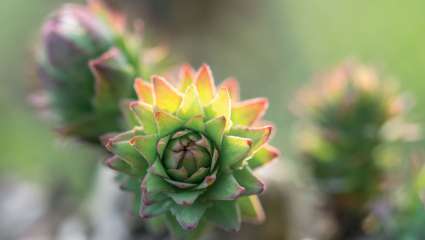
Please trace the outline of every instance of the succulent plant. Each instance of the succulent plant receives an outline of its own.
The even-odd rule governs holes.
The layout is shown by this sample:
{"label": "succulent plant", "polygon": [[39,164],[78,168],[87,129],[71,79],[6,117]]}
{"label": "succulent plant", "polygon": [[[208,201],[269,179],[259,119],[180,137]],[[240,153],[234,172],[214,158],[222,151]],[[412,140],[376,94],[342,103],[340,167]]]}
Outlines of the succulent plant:
{"label": "succulent plant", "polygon": [[97,141],[99,136],[107,132],[121,130],[121,121],[119,107],[119,103],[122,99],[131,97],[136,94],[132,89],[133,79],[137,76],[144,76],[151,71],[156,71],[157,62],[152,59],[146,59],[146,50],[141,57],[142,41],[138,35],[127,31],[124,17],[108,9],[99,1],[92,0],[87,6],[72,4],[66,4],[49,17],[42,28],[42,36],[37,56],[38,74],[49,97],[49,103],[62,124],[59,128],[61,133],[75,136],[88,141]]}
{"label": "succulent plant", "polygon": [[124,188],[136,193],[136,198],[140,198],[138,210],[142,218],[161,216],[165,218],[168,226],[180,237],[189,230],[197,229],[210,223],[217,225],[226,230],[239,231],[241,219],[261,221],[264,216],[257,195],[264,191],[264,183],[254,175],[253,171],[277,157],[279,151],[267,144],[272,130],[272,126],[261,124],[260,119],[268,106],[267,99],[259,98],[239,102],[237,80],[226,80],[216,89],[211,71],[207,65],[203,65],[196,74],[190,66],[184,65],[181,72],[179,86],[175,87],[162,77],[153,75],[151,84],[139,79],[134,83],[139,100],[129,103],[128,119],[134,128],[129,131],[107,137],[106,146],[114,155],[106,161],[107,165],[121,173]]}
{"label": "succulent plant", "polygon": [[403,107],[400,94],[388,83],[380,82],[377,73],[370,68],[350,63],[342,65],[331,73],[326,75],[318,82],[301,91],[297,100],[297,110],[301,115],[303,129],[299,135],[300,150],[303,157],[310,164],[312,172],[321,190],[327,194],[328,202],[338,223],[342,228],[340,233],[342,238],[347,238],[361,228],[361,222],[365,215],[366,208],[375,195],[381,191],[382,181],[384,176],[377,153],[380,147],[387,142],[384,132],[385,127],[394,119],[403,115]]}

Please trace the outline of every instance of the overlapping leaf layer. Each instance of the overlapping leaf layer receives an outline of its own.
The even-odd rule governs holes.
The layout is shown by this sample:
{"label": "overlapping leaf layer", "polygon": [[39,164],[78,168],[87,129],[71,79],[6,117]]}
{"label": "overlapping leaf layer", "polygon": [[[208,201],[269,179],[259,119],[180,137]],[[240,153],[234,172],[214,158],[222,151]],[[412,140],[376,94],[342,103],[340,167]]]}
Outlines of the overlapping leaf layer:
{"label": "overlapping leaf layer", "polygon": [[178,87],[174,86],[161,76],[153,76],[150,83],[138,78],[135,82],[135,88],[139,101],[133,101],[124,109],[129,123],[133,128],[129,131],[109,137],[106,141],[106,146],[114,155],[105,162],[112,168],[125,174],[123,187],[140,194],[140,205],[138,210],[142,218],[165,216],[171,228],[195,229],[199,223],[212,223],[225,229],[237,231],[240,227],[241,220],[261,221],[264,216],[257,195],[264,191],[264,184],[252,171],[277,157],[279,151],[267,144],[272,130],[272,126],[263,124],[260,120],[268,105],[267,100],[260,98],[239,102],[238,82],[234,80],[226,80],[217,89],[210,68],[204,65],[195,73],[190,66],[182,66]]}

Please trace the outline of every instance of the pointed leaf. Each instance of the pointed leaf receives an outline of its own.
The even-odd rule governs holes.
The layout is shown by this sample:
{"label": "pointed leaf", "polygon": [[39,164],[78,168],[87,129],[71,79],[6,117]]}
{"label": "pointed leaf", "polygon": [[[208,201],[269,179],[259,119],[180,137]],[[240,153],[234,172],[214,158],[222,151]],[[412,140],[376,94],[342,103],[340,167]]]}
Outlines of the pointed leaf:
{"label": "pointed leaf", "polygon": [[208,220],[218,226],[227,231],[239,231],[241,223],[241,216],[239,208],[235,201],[220,201],[215,203],[212,207],[208,209],[206,215]]}
{"label": "pointed leaf", "polygon": [[148,104],[153,104],[153,89],[151,84],[147,82],[140,78],[139,78],[135,80],[134,84],[134,88],[139,100]]}
{"label": "pointed leaf", "polygon": [[234,102],[238,102],[240,98],[240,93],[239,84],[237,80],[233,78],[229,78],[227,79],[221,83],[220,88],[227,88],[230,94],[233,103]]}
{"label": "pointed leaf", "polygon": [[206,221],[201,220],[196,229],[194,229],[190,231],[183,229],[180,225],[176,220],[176,219],[171,213],[167,213],[165,218],[166,220],[165,222],[172,235],[173,239],[178,240],[199,240],[204,234],[208,228],[208,223],[207,225]]}
{"label": "pointed leaf", "polygon": [[177,221],[184,229],[189,230],[195,229],[205,212],[208,207],[208,204],[202,203],[195,203],[189,206],[183,206],[175,204],[170,208],[171,213],[175,216]]}
{"label": "pointed leaf", "polygon": [[231,108],[231,101],[229,93],[227,89],[225,88],[221,88],[218,93],[208,106],[205,107],[205,112],[207,119],[212,119],[217,117],[224,116],[226,119],[226,128],[227,130],[230,126],[230,122]]}
{"label": "pointed leaf", "polygon": [[234,105],[232,109],[232,120],[234,124],[239,125],[246,126],[250,126],[256,121],[260,119],[264,114],[268,107],[268,100],[264,98],[255,98],[257,99],[253,99],[241,102]]}
{"label": "pointed leaf", "polygon": [[205,134],[211,139],[212,139],[216,146],[221,146],[225,129],[226,125],[226,118],[223,116],[216,118],[209,121],[205,124]]}
{"label": "pointed leaf", "polygon": [[120,158],[117,156],[115,155],[111,157],[107,159],[106,158],[105,164],[110,168],[117,171],[122,172],[129,174],[132,174],[132,170],[131,166],[124,161]]}
{"label": "pointed leaf", "polygon": [[249,167],[246,167],[242,169],[238,169],[233,172],[233,175],[241,186],[245,188],[244,195],[248,195],[259,194],[263,192],[265,187],[263,182],[258,179],[253,173]]}
{"label": "pointed leaf", "polygon": [[186,121],[195,116],[199,115],[203,116],[203,109],[201,105],[197,91],[194,85],[190,85],[187,89],[183,97],[183,99],[179,108],[176,115],[183,120]]}
{"label": "pointed leaf", "polygon": [[163,201],[163,200],[168,197],[164,193],[174,192],[174,191],[173,187],[169,185],[165,180],[160,177],[151,173],[148,172],[144,178],[141,185],[141,191],[142,197],[141,199],[145,205],[150,205],[159,201]]}
{"label": "pointed leaf", "polygon": [[196,87],[197,87],[201,102],[203,105],[207,105],[213,98],[215,94],[215,86],[214,81],[210,67],[208,65],[204,64],[205,65],[202,65],[198,72],[195,82]]}
{"label": "pointed leaf", "polygon": [[262,206],[260,201],[259,200],[258,196],[254,195],[250,195],[252,196],[245,196],[238,199],[237,202],[239,206],[241,214],[243,220],[258,224],[264,222],[265,218],[265,214]]}
{"label": "pointed leaf", "polygon": [[168,179],[163,179],[172,185],[180,189],[185,189],[192,188],[196,186],[196,184],[191,183],[181,182],[173,180],[166,178]]}
{"label": "pointed leaf", "polygon": [[169,179],[168,178],[168,175],[161,162],[158,158],[148,170],[151,173],[161,177],[166,178],[165,180]]}
{"label": "pointed leaf", "polygon": [[170,137],[171,136],[166,136],[162,138],[158,141],[156,148],[158,155],[159,153],[159,158],[162,158],[163,153],[169,141]]}
{"label": "pointed leaf", "polygon": [[214,171],[218,162],[218,160],[220,156],[220,155],[217,149],[214,149],[213,155],[212,157],[211,166],[210,170],[213,171]]}
{"label": "pointed leaf", "polygon": [[154,112],[154,115],[160,137],[163,137],[176,131],[183,126],[184,123],[180,119],[173,115],[164,111],[158,110]]}
{"label": "pointed leaf", "polygon": [[165,110],[172,113],[176,111],[180,104],[182,99],[181,95],[178,92],[174,87],[163,78],[159,76],[153,76],[152,79],[155,98],[155,105],[161,109]]}
{"label": "pointed leaf", "polygon": [[157,204],[165,201],[169,199],[169,198],[165,193],[161,192],[153,192],[142,191],[141,194],[141,203],[146,206]]}
{"label": "pointed leaf", "polygon": [[264,165],[270,162],[279,156],[279,151],[275,148],[269,145],[265,145],[257,151],[248,161],[248,163],[251,169],[255,169]]}
{"label": "pointed leaf", "polygon": [[142,102],[140,102],[134,101],[130,103],[130,109],[134,112],[136,117],[139,121],[141,125],[142,125],[145,132],[149,134],[155,134],[157,133],[156,124],[153,112],[152,106]]}
{"label": "pointed leaf", "polygon": [[196,190],[200,190],[205,189],[210,186],[214,184],[216,180],[216,177],[218,169],[215,170],[215,171],[211,173],[211,175],[205,177],[201,183],[195,187]]}
{"label": "pointed leaf", "polygon": [[202,167],[200,168],[188,178],[186,180],[187,182],[194,183],[198,183],[206,177],[210,169]]}
{"label": "pointed leaf", "polygon": [[177,181],[185,181],[188,177],[188,171],[183,167],[182,167],[178,169],[168,169],[166,170],[169,176],[173,179]]}
{"label": "pointed leaf", "polygon": [[169,195],[177,204],[182,205],[192,205],[204,191],[197,191],[185,191],[170,193],[168,193],[168,197]]}
{"label": "pointed leaf", "polygon": [[152,193],[167,193],[172,192],[174,191],[173,187],[169,184],[162,178],[161,177],[154,174],[148,172],[144,178],[142,182],[141,188],[143,192]]}
{"label": "pointed leaf", "polygon": [[104,145],[109,151],[112,151],[112,145],[117,142],[124,141],[128,141],[135,136],[138,135],[144,134],[144,133],[140,127],[136,127],[132,129],[131,130],[120,133],[109,133],[102,136],[100,138],[101,141]]}
{"label": "pointed leaf", "polygon": [[185,64],[181,67],[180,74],[180,88],[179,88],[181,92],[185,92],[188,87],[193,84],[194,80],[194,72],[191,66],[187,64]]}
{"label": "pointed leaf", "polygon": [[240,137],[247,138],[251,139],[253,144],[252,151],[254,151],[260,147],[269,140],[270,134],[271,136],[272,127],[270,126],[266,126],[262,127],[238,127],[232,128],[229,134]]}
{"label": "pointed leaf", "polygon": [[130,166],[132,167],[134,171],[141,174],[145,172],[148,166],[148,164],[144,158],[135,150],[127,140],[119,141],[115,141],[118,139],[116,138],[111,139],[113,140],[108,141],[107,145],[110,150],[118,156]]}
{"label": "pointed leaf", "polygon": [[230,167],[246,158],[250,151],[252,146],[252,142],[250,139],[233,136],[226,135],[223,140],[222,147],[221,156],[220,160],[222,165],[226,168]]}
{"label": "pointed leaf", "polygon": [[238,198],[244,192],[244,188],[240,185],[234,177],[233,175],[229,174],[222,174],[222,175],[218,177],[216,181],[210,188],[206,194],[206,197],[211,200],[234,200]]}
{"label": "pointed leaf", "polygon": [[204,118],[202,115],[197,115],[188,120],[184,125],[184,126],[188,128],[196,131],[203,132],[205,131],[205,127]]}
{"label": "pointed leaf", "polygon": [[140,212],[139,214],[142,219],[145,219],[160,215],[167,211],[170,207],[172,203],[169,199],[168,201],[164,201],[155,203],[149,205],[145,205],[142,200]]}
{"label": "pointed leaf", "polygon": [[[139,195],[138,192],[140,192],[141,181],[141,177],[139,176],[134,176],[121,174],[121,175],[118,175],[116,179],[120,184],[120,189],[127,191],[135,192],[135,194]],[[118,178],[118,176],[122,177],[120,178]]]}
{"label": "pointed leaf", "polygon": [[157,156],[156,145],[157,147],[157,136],[155,135],[145,135],[141,136],[137,136],[133,137],[130,141],[130,144],[151,164],[156,160]]}

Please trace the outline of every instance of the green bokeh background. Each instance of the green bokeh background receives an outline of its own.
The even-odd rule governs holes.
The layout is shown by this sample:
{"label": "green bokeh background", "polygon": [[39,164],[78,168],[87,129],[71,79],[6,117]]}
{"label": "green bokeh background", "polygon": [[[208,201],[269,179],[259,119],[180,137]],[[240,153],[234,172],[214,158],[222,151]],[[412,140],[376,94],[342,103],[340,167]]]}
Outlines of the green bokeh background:
{"label": "green bokeh background", "polygon": [[[273,141],[290,160],[294,153],[291,138],[294,133],[294,120],[289,111],[288,106],[297,89],[318,73],[326,70],[348,58],[377,66],[390,79],[398,80],[403,90],[409,91],[416,100],[416,106],[411,117],[420,122],[425,119],[425,37],[425,1],[421,0],[349,0],[345,1],[335,0],[272,0],[268,1],[255,1],[255,11],[245,15],[235,9],[230,20],[217,18],[213,28],[200,31],[195,34],[170,40],[171,50],[196,65],[205,62],[210,63],[218,80],[230,75],[240,78],[242,86],[242,98],[265,96],[270,99],[270,109],[266,118],[276,123],[277,133]],[[83,191],[89,180],[97,154],[88,148],[72,141],[60,142],[50,130],[49,124],[39,119],[29,103],[28,98],[34,79],[31,48],[35,43],[41,23],[47,14],[63,2],[58,0],[0,0],[0,7],[0,83],[0,175],[14,175],[48,184],[59,180],[70,181],[76,192]]]}

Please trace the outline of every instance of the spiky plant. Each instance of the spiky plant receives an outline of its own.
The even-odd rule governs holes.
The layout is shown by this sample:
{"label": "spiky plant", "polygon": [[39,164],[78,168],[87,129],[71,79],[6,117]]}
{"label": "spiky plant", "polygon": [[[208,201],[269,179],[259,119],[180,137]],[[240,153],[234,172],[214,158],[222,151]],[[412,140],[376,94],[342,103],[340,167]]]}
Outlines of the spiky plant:
{"label": "spiky plant", "polygon": [[[97,141],[99,136],[107,132],[121,130],[121,121],[119,107],[120,100],[133,96],[132,85],[134,77],[147,75],[152,71],[156,71],[157,62],[145,50],[141,56],[142,42],[137,32],[127,32],[124,16],[110,10],[103,5],[100,0],[91,0],[88,5],[66,4],[50,16],[46,21],[42,29],[42,37],[37,53],[38,74],[49,97],[49,103],[61,123],[59,127],[60,132],[68,135],[72,135],[91,142]],[[147,59],[148,54],[151,58]]]}
{"label": "spiky plant", "polygon": [[239,102],[238,87],[236,80],[226,80],[217,90],[211,72],[207,65],[203,65],[195,75],[190,66],[183,66],[178,87],[173,86],[160,76],[152,76],[152,84],[136,79],[135,86],[139,101],[130,102],[128,115],[134,129],[108,138],[105,145],[114,155],[106,161],[107,165],[121,173],[123,187],[135,193],[139,204],[137,208],[142,218],[163,217],[177,238],[190,238],[210,223],[217,225],[226,230],[239,230],[242,219],[261,221],[263,214],[257,195],[264,191],[264,183],[254,175],[253,171],[277,157],[278,151],[267,144],[272,130],[271,126],[261,124],[260,120],[268,105],[267,99],[259,98]]}
{"label": "spiky plant", "polygon": [[402,163],[395,165],[396,171],[398,171],[391,176],[400,175],[397,186],[393,186],[385,198],[385,202],[378,205],[377,209],[371,217],[375,218],[380,231],[378,231],[380,239],[398,239],[402,240],[419,239],[425,238],[425,229],[422,227],[425,220],[425,209],[421,200],[423,200],[423,189],[425,181],[425,169],[423,166],[423,151],[418,149],[422,149],[422,143],[418,142],[420,144],[409,144],[410,150],[414,153],[408,153]]}
{"label": "spiky plant", "polygon": [[379,191],[383,176],[380,166],[377,151],[386,141],[383,134],[383,127],[391,120],[402,115],[401,95],[385,82],[380,82],[377,74],[371,68],[354,64],[344,64],[331,73],[326,75],[318,82],[300,92],[297,103],[304,129],[298,137],[302,157],[307,160],[320,189],[327,195],[328,203],[339,226],[339,238],[348,239],[361,232],[361,223],[366,213],[365,208]]}

